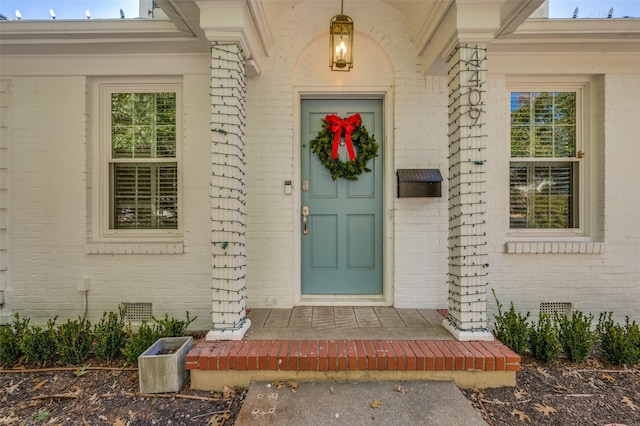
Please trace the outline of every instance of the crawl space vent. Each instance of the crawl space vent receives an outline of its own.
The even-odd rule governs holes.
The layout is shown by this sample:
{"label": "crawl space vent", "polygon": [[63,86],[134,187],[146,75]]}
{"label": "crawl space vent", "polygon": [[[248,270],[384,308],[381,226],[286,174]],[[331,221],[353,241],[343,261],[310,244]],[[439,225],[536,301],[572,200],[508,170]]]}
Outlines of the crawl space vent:
{"label": "crawl space vent", "polygon": [[134,303],[122,302],[121,305],[125,312],[125,321],[133,322],[152,321],[152,303]]}
{"label": "crawl space vent", "polygon": [[571,303],[563,302],[542,302],[540,305],[540,313],[544,313],[553,316],[557,313],[557,314],[566,316],[570,318],[571,312]]}

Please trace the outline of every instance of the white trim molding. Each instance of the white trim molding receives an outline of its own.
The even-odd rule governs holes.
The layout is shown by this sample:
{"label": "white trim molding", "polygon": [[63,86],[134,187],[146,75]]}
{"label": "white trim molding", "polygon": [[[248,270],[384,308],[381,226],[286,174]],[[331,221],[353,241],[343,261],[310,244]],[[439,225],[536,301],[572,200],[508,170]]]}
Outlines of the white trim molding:
{"label": "white trim molding", "polygon": [[561,242],[539,241],[527,241],[523,242],[505,242],[505,254],[599,254],[604,253],[604,243],[600,242]]}

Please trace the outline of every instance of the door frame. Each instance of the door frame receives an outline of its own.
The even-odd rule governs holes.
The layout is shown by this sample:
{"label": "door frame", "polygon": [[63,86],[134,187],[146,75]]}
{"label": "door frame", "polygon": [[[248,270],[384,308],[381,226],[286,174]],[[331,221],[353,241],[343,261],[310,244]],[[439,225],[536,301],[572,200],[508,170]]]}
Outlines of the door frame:
{"label": "door frame", "polygon": [[[355,88],[343,87],[338,90],[327,90],[323,88],[313,88],[293,87],[294,118],[293,123],[293,169],[294,183],[292,216],[294,257],[292,264],[292,290],[294,305],[299,306],[309,305],[322,306],[393,306],[394,249],[394,216],[395,172],[393,168],[394,161],[393,123],[393,95],[390,87],[378,88]],[[383,286],[382,295],[369,296],[351,295],[302,295],[301,289],[302,283],[301,204],[302,200],[301,189],[301,103],[302,99],[381,99],[383,115],[383,164],[382,214]]]}

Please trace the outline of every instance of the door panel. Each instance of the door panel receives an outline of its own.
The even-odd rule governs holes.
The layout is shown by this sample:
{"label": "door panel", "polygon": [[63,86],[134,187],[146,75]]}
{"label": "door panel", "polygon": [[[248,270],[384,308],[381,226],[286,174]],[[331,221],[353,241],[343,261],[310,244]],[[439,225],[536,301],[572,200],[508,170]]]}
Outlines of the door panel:
{"label": "door panel", "polygon": [[[307,219],[308,234],[302,234],[302,294],[329,294],[382,295],[382,204],[383,164],[382,100],[303,100],[301,109],[302,181],[308,181],[308,190],[302,190],[302,204],[309,206],[310,214]],[[322,121],[329,113],[345,118],[358,112],[369,133],[374,135],[380,147],[379,156],[369,162],[368,166],[372,171],[363,173],[356,182],[340,178],[334,181],[328,172],[310,149],[309,142],[314,139],[322,128]],[[345,162],[348,158],[346,147],[341,146],[339,151],[340,159]]]}
{"label": "door panel", "polygon": [[338,266],[337,256],[339,251],[338,246],[338,237],[337,239],[338,227],[337,225],[338,219],[337,215],[314,215],[312,220],[310,220],[310,235],[315,236],[311,239],[311,251],[310,256],[312,261],[311,266],[314,269],[328,269],[337,270]]}
{"label": "door panel", "polygon": [[376,243],[375,222],[375,215],[368,215],[361,214],[357,215],[347,215],[347,232],[348,236],[347,241],[348,246],[347,249],[348,256],[347,269],[371,269],[375,268],[375,247]]}

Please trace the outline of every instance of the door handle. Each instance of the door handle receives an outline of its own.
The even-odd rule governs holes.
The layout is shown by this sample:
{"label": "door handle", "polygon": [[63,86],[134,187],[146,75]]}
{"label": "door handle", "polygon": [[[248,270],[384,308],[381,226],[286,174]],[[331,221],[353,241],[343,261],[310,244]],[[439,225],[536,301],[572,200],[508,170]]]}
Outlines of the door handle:
{"label": "door handle", "polygon": [[309,207],[307,206],[302,206],[302,210],[301,212],[303,219],[303,235],[308,235],[307,219],[310,213]]}

